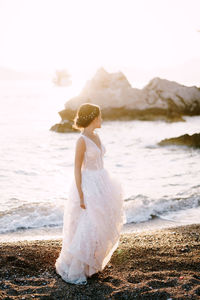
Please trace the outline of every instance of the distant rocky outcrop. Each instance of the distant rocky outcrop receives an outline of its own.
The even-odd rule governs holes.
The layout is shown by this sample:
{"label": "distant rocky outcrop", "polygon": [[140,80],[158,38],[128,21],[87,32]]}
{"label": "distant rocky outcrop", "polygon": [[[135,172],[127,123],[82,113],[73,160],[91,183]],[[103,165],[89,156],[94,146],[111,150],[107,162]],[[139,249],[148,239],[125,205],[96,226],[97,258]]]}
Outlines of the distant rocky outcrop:
{"label": "distant rocky outcrop", "polygon": [[164,146],[167,145],[183,145],[191,147],[200,148],[200,133],[198,133],[191,135],[187,134],[177,137],[166,139],[165,139],[158,143],[158,145]]}
{"label": "distant rocky outcrop", "polygon": [[69,74],[67,70],[63,69],[64,70],[56,70],[55,77],[53,79],[54,84],[58,86],[70,86],[72,83],[71,79],[71,75]]}
{"label": "distant rocky outcrop", "polygon": [[125,76],[122,72],[108,73],[102,68],[100,68],[91,80],[87,82],[80,95],[67,101],[65,105],[65,109],[59,112],[62,120],[61,124],[65,125],[62,121],[67,120],[71,123],[78,107],[84,102],[88,102],[100,105],[102,112],[102,118],[105,120],[129,120],[133,119],[146,120],[155,120],[162,119],[170,122],[177,121],[184,121],[183,116],[186,115],[200,115],[200,89],[194,86],[192,87],[186,87],[175,82],[157,78],[152,79],[143,89],[132,88],[132,87]]}

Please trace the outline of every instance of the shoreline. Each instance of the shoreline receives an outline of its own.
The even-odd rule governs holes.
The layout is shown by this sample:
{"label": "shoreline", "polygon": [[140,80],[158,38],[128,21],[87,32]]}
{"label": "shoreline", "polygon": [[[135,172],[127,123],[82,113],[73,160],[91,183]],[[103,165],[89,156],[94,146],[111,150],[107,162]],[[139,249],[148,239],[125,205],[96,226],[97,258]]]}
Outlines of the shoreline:
{"label": "shoreline", "polygon": [[[0,234],[0,243],[9,242],[15,242],[22,241],[47,240],[51,239],[53,240],[62,238],[62,227],[54,227],[50,228],[42,228],[28,229],[22,230],[6,233]],[[125,223],[122,229],[121,234],[134,233],[150,231],[154,231],[160,229],[165,229],[196,224],[200,224],[200,222],[197,223],[193,222],[189,223],[184,221],[180,222],[165,219],[157,217],[144,222],[136,223]]]}
{"label": "shoreline", "polygon": [[78,286],[64,282],[61,278],[55,271],[55,261],[59,254],[62,243],[62,239],[56,239],[10,242],[6,242],[0,243],[1,252],[0,261],[0,299],[82,299],[171,299],[197,299],[200,295],[200,224],[194,224],[169,228],[145,231],[126,233],[121,233],[119,246],[113,254],[110,261],[102,272],[98,272],[88,279],[88,284],[84,286],[78,285]]}

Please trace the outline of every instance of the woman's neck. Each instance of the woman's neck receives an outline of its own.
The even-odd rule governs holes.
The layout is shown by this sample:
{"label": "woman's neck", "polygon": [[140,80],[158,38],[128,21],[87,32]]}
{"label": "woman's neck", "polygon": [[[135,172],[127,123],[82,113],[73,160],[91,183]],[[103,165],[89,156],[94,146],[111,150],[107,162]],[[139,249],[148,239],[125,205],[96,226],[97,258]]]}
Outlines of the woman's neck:
{"label": "woman's neck", "polygon": [[95,134],[94,130],[96,129],[94,128],[86,128],[88,129],[85,128],[82,132],[82,133],[87,135],[90,136],[94,136]]}

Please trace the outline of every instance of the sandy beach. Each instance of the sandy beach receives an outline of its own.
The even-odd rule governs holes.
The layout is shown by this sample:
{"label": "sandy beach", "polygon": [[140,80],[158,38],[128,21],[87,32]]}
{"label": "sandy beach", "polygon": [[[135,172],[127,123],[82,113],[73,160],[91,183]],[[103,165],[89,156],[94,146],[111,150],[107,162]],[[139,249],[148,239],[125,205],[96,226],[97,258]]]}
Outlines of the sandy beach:
{"label": "sandy beach", "polygon": [[159,230],[122,234],[120,238],[120,244],[118,248],[114,253],[110,261],[103,271],[93,275],[88,281],[88,285],[75,285],[64,282],[56,272],[54,267],[55,261],[59,254],[62,243],[62,239],[54,240],[41,240],[29,241],[7,242],[0,244],[1,251],[0,264],[0,299],[81,299],[183,299],[200,299],[200,225],[188,225],[178,227]]}

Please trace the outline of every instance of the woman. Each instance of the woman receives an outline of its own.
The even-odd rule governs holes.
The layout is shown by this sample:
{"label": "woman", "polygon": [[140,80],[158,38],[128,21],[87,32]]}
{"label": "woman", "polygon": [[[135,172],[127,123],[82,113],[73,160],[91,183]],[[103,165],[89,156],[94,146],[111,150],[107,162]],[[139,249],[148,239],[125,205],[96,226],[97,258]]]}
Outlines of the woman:
{"label": "woman", "polygon": [[60,254],[55,263],[56,271],[62,278],[66,282],[77,284],[87,284],[87,278],[93,274],[103,270],[106,265],[119,244],[120,232],[126,220],[125,214],[123,209],[124,205],[121,185],[116,178],[112,177],[104,167],[103,160],[103,156],[106,150],[98,135],[94,130],[101,127],[101,115],[100,106],[88,103],[84,103],[79,108],[75,116],[73,127],[78,128],[81,132],[76,143],[74,170],[75,180],[73,180],[69,190],[68,199],[66,202],[64,213],[63,238],[62,247]]}

